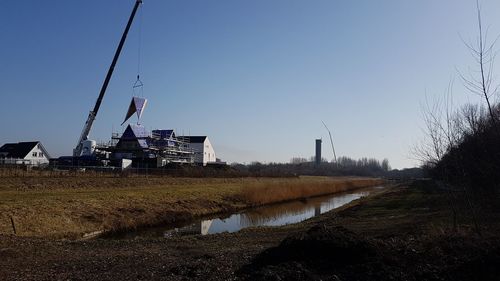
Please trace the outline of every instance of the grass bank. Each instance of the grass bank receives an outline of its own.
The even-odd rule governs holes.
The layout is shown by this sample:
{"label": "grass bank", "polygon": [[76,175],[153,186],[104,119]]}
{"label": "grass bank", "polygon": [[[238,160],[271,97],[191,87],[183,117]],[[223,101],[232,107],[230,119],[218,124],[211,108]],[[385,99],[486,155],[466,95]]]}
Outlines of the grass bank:
{"label": "grass bank", "polygon": [[380,184],[380,180],[365,178],[341,178],[307,177],[279,179],[259,178],[221,179],[163,178],[71,177],[2,177],[0,183],[0,234],[12,234],[14,230],[11,223],[12,217],[17,236],[29,236],[63,238],[77,238],[86,233],[102,230],[109,231],[135,228],[141,226],[153,225],[191,219],[196,216],[232,211],[259,204],[265,204],[347,190],[371,185]]}

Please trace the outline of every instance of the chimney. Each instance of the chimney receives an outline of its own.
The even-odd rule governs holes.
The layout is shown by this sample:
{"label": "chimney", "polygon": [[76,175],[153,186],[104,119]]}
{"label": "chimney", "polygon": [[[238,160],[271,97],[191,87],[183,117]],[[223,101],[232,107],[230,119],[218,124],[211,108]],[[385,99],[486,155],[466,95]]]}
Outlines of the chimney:
{"label": "chimney", "polygon": [[319,165],[321,162],[321,148],[322,140],[320,139],[316,139],[316,152],[315,161],[316,165]]}

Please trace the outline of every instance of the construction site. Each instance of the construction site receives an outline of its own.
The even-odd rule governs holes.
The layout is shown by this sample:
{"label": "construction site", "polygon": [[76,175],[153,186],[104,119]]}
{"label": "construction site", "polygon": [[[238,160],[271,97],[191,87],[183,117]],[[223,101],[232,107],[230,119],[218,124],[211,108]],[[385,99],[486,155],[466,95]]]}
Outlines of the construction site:
{"label": "construction site", "polygon": [[[60,167],[80,167],[84,166],[91,167],[118,167],[125,170],[130,167],[141,168],[157,168],[169,165],[196,165],[205,166],[209,164],[225,164],[216,157],[214,149],[207,136],[178,136],[173,129],[157,129],[149,131],[141,124],[141,118],[148,101],[144,96],[133,96],[122,125],[126,124],[132,116],[136,115],[137,122],[127,124],[123,132],[112,132],[111,139],[107,142],[98,143],[89,137],[92,127],[100,108],[114,70],[137,12],[143,0],[137,0],[134,6],[102,86],[94,107],[89,113],[75,148],[72,156],[64,156],[51,160],[50,165]],[[142,93],[143,84],[138,73],[136,81],[133,86],[134,93]]]}

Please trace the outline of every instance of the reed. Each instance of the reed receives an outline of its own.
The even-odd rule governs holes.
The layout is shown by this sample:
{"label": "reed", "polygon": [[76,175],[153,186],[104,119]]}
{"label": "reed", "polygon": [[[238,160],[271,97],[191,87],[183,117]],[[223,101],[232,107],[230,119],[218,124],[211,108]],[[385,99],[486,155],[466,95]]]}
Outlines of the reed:
{"label": "reed", "polygon": [[231,212],[256,205],[279,202],[337,192],[378,184],[380,179],[310,177],[288,178],[179,178],[157,177],[140,178],[102,177],[57,177],[32,176],[28,177],[5,177],[0,179],[0,234],[12,234],[13,230],[11,216],[14,220],[17,236],[25,236],[79,238],[84,234],[99,231],[116,231],[151,225],[174,222],[198,216],[224,212]]}
{"label": "reed", "polygon": [[260,205],[272,203],[299,199],[330,194],[342,192],[360,188],[379,185],[385,182],[381,179],[373,178],[360,178],[344,177],[340,178],[318,177],[301,177],[297,179],[289,179],[277,180],[273,182],[265,181],[258,181],[246,183],[243,187],[241,193],[242,199],[254,205]]}

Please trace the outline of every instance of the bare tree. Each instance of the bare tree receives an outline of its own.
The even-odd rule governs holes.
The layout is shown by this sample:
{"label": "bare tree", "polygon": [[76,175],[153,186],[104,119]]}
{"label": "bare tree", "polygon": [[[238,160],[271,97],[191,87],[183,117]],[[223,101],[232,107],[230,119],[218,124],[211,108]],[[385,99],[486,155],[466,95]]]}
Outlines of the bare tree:
{"label": "bare tree", "polygon": [[290,160],[290,164],[295,164],[306,163],[309,161],[305,158],[301,157],[294,157]]}
{"label": "bare tree", "polygon": [[438,98],[431,102],[426,98],[425,104],[420,105],[425,126],[423,129],[424,137],[421,143],[414,147],[412,153],[415,158],[423,164],[432,166],[436,165],[447,152],[459,143],[461,136],[459,128],[460,124],[453,102],[453,80],[450,80],[448,87],[443,97]]}
{"label": "bare tree", "polygon": [[425,126],[424,130],[425,136],[424,141],[414,149],[414,153],[424,165],[430,168],[434,177],[438,180],[438,185],[450,195],[450,206],[453,212],[453,223],[455,230],[457,226],[457,216],[461,206],[465,205],[467,210],[465,214],[471,217],[477,234],[481,235],[481,228],[483,201],[489,194],[484,192],[496,188],[498,181],[495,177],[498,170],[498,146],[495,145],[500,138],[497,128],[499,112],[499,105],[493,105],[491,101],[498,93],[500,85],[495,83],[494,75],[495,47],[498,37],[490,43],[488,39],[488,30],[483,28],[480,5],[478,0],[476,0],[478,30],[479,34],[475,43],[464,43],[475,60],[477,68],[469,69],[466,74],[458,71],[464,86],[472,93],[479,95],[484,101],[484,106],[467,104],[459,108],[455,108],[453,104],[453,82],[451,82],[445,95],[431,103],[426,98],[426,103],[422,106],[422,110]]}
{"label": "bare tree", "polygon": [[381,164],[381,168],[386,172],[390,170],[391,170],[391,165],[390,167],[389,161],[386,157],[385,160],[384,158]]}
{"label": "bare tree", "polygon": [[[461,131],[462,136],[470,135],[476,135],[482,131],[486,129],[488,117],[489,113],[486,112],[484,107],[479,105],[471,104],[466,104],[461,107],[459,114],[461,115],[458,118],[461,123],[460,125]],[[496,111],[493,109],[494,113]]]}
{"label": "bare tree", "polygon": [[478,0],[476,1],[478,28],[479,33],[475,43],[469,43],[462,39],[463,42],[476,62],[478,69],[471,70],[470,67],[465,75],[462,71],[458,71],[464,85],[470,92],[480,96],[485,100],[491,118],[495,123],[496,121],[490,100],[493,96],[497,95],[500,85],[495,83],[494,74],[494,63],[496,54],[495,47],[498,37],[490,43],[488,41],[488,28],[484,31],[481,14],[481,8]]}
{"label": "bare tree", "polygon": [[460,174],[464,175],[464,165],[461,153],[451,152],[458,148],[466,135],[481,130],[485,114],[481,115],[480,107],[470,105],[466,105],[457,110],[453,104],[453,83],[451,80],[445,95],[431,103],[426,98],[426,103],[422,107],[423,116],[425,124],[425,139],[420,145],[416,146],[413,152],[425,166],[432,168],[438,167],[439,174],[437,183],[439,187],[447,193],[452,214],[453,228],[457,230],[457,217],[460,209],[461,199],[465,203],[474,224],[474,229],[479,236],[481,233],[480,220],[480,206],[473,199],[472,191],[463,184],[455,185],[451,185],[452,178]]}

